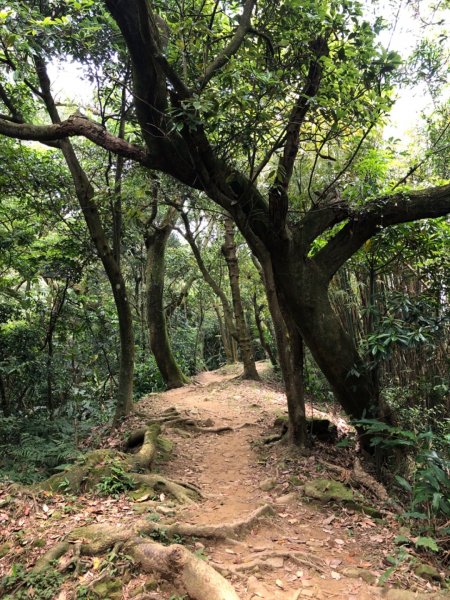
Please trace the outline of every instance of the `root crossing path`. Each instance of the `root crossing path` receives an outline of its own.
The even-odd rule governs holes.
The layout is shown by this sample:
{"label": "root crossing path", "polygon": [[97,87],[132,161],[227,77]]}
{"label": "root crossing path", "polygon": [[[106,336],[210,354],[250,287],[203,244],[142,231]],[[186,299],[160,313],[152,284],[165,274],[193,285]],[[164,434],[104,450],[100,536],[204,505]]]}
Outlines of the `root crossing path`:
{"label": "root crossing path", "polygon": [[[260,442],[267,435],[276,416],[285,411],[285,397],[280,388],[262,382],[244,381],[236,377],[237,370],[227,369],[201,374],[195,384],[142,399],[137,409],[149,415],[159,413],[173,406],[181,414],[198,422],[203,422],[211,431],[202,432],[168,427],[164,434],[175,443],[170,460],[160,467],[165,476],[173,480],[191,483],[199,488],[203,497],[200,502],[178,507],[173,521],[189,525],[200,533],[212,528],[216,534],[198,538],[195,548],[211,565],[231,582],[241,600],[296,600],[304,598],[357,600],[390,597],[388,592],[375,585],[376,580],[387,566],[382,564],[387,542],[372,518],[331,505],[317,506],[301,497],[296,487],[312,475],[319,478],[319,460],[313,455],[303,457],[296,451],[280,445],[268,447]],[[231,428],[217,434],[211,430],[222,427]],[[232,527],[242,521],[242,526]]]}

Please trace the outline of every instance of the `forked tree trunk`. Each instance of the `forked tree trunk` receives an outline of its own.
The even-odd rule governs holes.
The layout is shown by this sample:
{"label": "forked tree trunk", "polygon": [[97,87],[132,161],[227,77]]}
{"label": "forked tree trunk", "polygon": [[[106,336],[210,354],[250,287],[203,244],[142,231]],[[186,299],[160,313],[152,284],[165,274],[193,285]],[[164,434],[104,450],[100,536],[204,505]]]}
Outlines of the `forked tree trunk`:
{"label": "forked tree trunk", "polygon": [[[331,305],[328,294],[329,282],[315,266],[312,262],[308,263],[301,258],[284,253],[282,257],[278,256],[272,262],[278,291],[282,299],[285,311],[297,325],[313,357],[330,384],[337,399],[347,414],[356,420],[365,417],[380,418],[389,423],[393,423],[393,417],[388,408],[379,406],[370,371],[365,366],[358,353],[355,342],[345,329]],[[368,436],[362,436],[361,441],[366,450],[371,450]]]}
{"label": "forked tree trunk", "polygon": [[179,388],[188,382],[188,378],[183,374],[174,356],[169,339],[163,299],[164,293],[165,269],[165,254],[167,242],[174,225],[173,221],[167,220],[161,227],[154,226],[148,231],[145,237],[145,242],[147,250],[146,265],[146,296],[147,318],[151,348],[162,377],[168,389]]}
{"label": "forked tree trunk", "polygon": [[239,278],[239,268],[234,237],[234,222],[229,218],[225,218],[225,240],[222,246],[222,250],[228,269],[237,333],[239,338],[239,344],[244,370],[243,375],[244,379],[258,380],[259,376],[256,369],[251,339],[245,318],[240,291]]}

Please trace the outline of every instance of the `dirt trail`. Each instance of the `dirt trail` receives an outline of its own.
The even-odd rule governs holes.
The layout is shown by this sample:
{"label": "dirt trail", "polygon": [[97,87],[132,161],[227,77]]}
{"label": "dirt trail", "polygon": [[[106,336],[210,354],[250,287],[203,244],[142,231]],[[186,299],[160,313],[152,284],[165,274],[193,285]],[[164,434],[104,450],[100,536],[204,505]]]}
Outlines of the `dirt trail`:
{"label": "dirt trail", "polygon": [[[219,434],[188,434],[174,429],[169,435],[175,443],[175,450],[170,460],[163,468],[164,473],[175,480],[189,481],[199,486],[205,499],[200,503],[177,511],[176,520],[195,524],[215,524],[240,519],[265,503],[272,503],[275,509],[274,516],[264,518],[250,531],[237,541],[205,542],[204,552],[211,562],[227,571],[242,600],[270,599],[275,600],[295,600],[299,598],[366,600],[382,596],[380,589],[360,580],[342,575],[346,568],[369,567],[376,574],[383,554],[382,539],[376,526],[368,517],[351,515],[336,516],[332,508],[320,507],[298,500],[284,504],[287,494],[295,489],[290,481],[296,465],[301,471],[301,464],[314,458],[290,459],[285,448],[271,450],[269,460],[265,460],[260,451],[254,447],[276,415],[285,410],[285,397],[277,387],[262,383],[245,382],[236,378],[236,370],[200,374],[195,385],[149,397],[139,403],[140,409],[152,414],[173,406],[183,413],[202,420],[212,419],[215,427],[230,426],[235,430]],[[256,568],[233,573],[234,569],[256,561]]]}
{"label": "dirt trail", "polygon": [[[317,445],[312,453],[302,455],[298,450],[282,445],[267,446],[261,443],[262,437],[273,431],[274,417],[286,412],[286,400],[280,386],[271,383],[241,381],[238,366],[199,375],[195,383],[180,389],[149,396],[136,405],[136,413],[102,442],[112,449],[122,448],[124,433],[142,428],[146,415],[150,420],[173,406],[185,417],[207,427],[232,427],[231,431],[215,433],[163,424],[163,436],[173,441],[173,451],[154,465],[165,477],[199,487],[203,498],[198,503],[178,504],[165,494],[136,502],[127,494],[105,498],[89,491],[73,497],[45,492],[39,495],[7,486],[0,490],[0,577],[10,572],[13,564],[21,562],[28,570],[76,528],[90,526],[132,532],[139,519],[160,525],[162,531],[175,522],[200,526],[232,523],[246,518],[262,505],[272,507],[272,514],[258,519],[235,539],[192,539],[192,532],[180,541],[230,580],[242,600],[297,600],[305,598],[355,600],[412,600],[417,595],[376,586],[376,580],[389,568],[385,558],[398,552],[394,542],[398,527],[397,522],[376,522],[366,515],[333,505],[317,506],[299,494],[301,484],[324,475],[322,458],[329,462],[345,464],[351,453],[331,445]],[[173,594],[173,584],[166,585],[157,577],[157,590],[136,596],[136,590],[149,580],[148,572],[129,570],[129,561],[118,556],[113,568],[126,575],[120,594],[124,600],[133,598],[165,600],[182,598]],[[80,586],[91,586],[100,578],[99,567],[109,563],[99,558],[83,557],[81,563],[73,553],[60,559],[63,570],[74,559],[84,575],[67,578],[56,600],[77,597]],[[396,568],[388,584],[428,592],[437,591],[430,584],[414,575],[411,568],[404,564]],[[449,597],[442,593],[416,597],[425,599]],[[259,364],[261,371],[268,365]]]}

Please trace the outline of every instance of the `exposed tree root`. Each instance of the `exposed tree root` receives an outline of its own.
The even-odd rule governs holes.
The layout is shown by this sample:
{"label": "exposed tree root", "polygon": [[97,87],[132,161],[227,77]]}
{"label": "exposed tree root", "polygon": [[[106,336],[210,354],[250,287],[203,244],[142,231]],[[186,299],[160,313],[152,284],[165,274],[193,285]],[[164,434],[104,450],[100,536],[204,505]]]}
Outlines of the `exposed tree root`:
{"label": "exposed tree root", "polygon": [[62,541],[54,546],[39,559],[36,563],[33,568],[33,572],[38,573],[42,572],[49,566],[52,561],[57,560],[63,556],[69,551],[70,545],[69,541]]}
{"label": "exposed tree root", "polygon": [[169,536],[175,534],[187,537],[192,536],[203,538],[223,539],[234,538],[247,529],[252,528],[261,517],[275,514],[271,505],[265,504],[252,512],[244,518],[227,523],[222,523],[211,525],[196,525],[176,523],[168,527],[166,532]]}
{"label": "exposed tree root", "polygon": [[235,565],[219,565],[214,563],[215,568],[224,574],[230,573],[235,574],[256,569],[269,569],[273,568],[267,559],[274,558],[284,558],[292,561],[301,566],[306,567],[322,574],[326,574],[327,570],[323,564],[309,555],[300,551],[292,551],[294,550],[284,551],[269,551],[261,553],[251,560],[241,564]]}
{"label": "exposed tree root", "polygon": [[159,424],[151,424],[145,431],[141,448],[138,453],[133,456],[130,460],[133,470],[146,470],[150,468],[157,451],[157,441],[162,429]]}
{"label": "exposed tree root", "polygon": [[367,489],[374,494],[374,496],[391,507],[396,512],[400,514],[402,511],[401,507],[391,498],[382,484],[376,480],[368,473],[363,468],[358,457],[355,457],[353,469],[346,469],[338,465],[333,464],[323,460],[319,460],[320,463],[329,470],[339,474],[341,479],[347,483],[352,482]]}
{"label": "exposed tree root", "polygon": [[213,427],[208,425],[207,422],[202,423],[190,417],[184,416],[178,412],[176,408],[171,408],[158,415],[151,418],[147,415],[139,413],[139,415],[146,419],[146,427],[135,431],[129,436],[126,442],[126,448],[130,449],[142,444],[147,431],[152,426],[157,424],[168,428],[181,428],[198,433],[210,433],[217,434],[234,431],[233,427],[227,426]]}
{"label": "exposed tree root", "polygon": [[35,486],[36,489],[78,494],[84,491],[95,490],[99,484],[121,472],[125,475],[128,484],[133,484],[137,487],[144,487],[150,492],[162,491],[172,496],[181,503],[191,503],[201,496],[198,489],[191,485],[172,481],[161,475],[149,472],[157,453],[160,440],[161,427],[159,423],[151,423],[143,432],[140,450],[135,454],[127,454],[112,450],[98,450],[88,453],[77,463],[65,471],[55,475]]}
{"label": "exposed tree root", "polygon": [[[161,573],[162,577],[171,581],[178,588],[195,600],[239,600],[234,588],[214,567],[200,559],[183,546],[175,544],[167,547],[141,536],[154,535],[170,539],[176,536],[212,538],[220,539],[233,538],[246,529],[254,526],[259,518],[274,513],[271,505],[264,505],[242,519],[231,522],[214,525],[194,525],[179,523],[168,525],[140,519],[126,525],[96,524],[75,529],[62,541],[45,553],[38,561],[33,570],[38,573],[46,569],[52,561],[60,559],[61,570],[74,562],[79,563],[79,555],[95,556],[103,553],[113,547],[122,547],[123,551],[141,565],[144,570]],[[293,556],[292,560],[300,560],[298,552],[279,552],[260,555],[259,560],[271,556]],[[61,562],[62,557],[75,547],[75,556]]]}
{"label": "exposed tree root", "polygon": [[176,544],[167,547],[160,544],[151,543],[138,538],[131,541],[126,550],[141,566],[144,570],[152,572],[156,571],[169,580],[182,592],[186,593],[194,600],[239,600],[239,597],[231,584],[217,571],[206,562],[196,556],[183,546]]}
{"label": "exposed tree root", "polygon": [[180,503],[187,504],[194,502],[201,494],[189,484],[183,484],[172,481],[158,474],[151,473],[149,474],[133,474],[132,478],[136,483],[144,485],[156,491],[163,491],[171,495]]}

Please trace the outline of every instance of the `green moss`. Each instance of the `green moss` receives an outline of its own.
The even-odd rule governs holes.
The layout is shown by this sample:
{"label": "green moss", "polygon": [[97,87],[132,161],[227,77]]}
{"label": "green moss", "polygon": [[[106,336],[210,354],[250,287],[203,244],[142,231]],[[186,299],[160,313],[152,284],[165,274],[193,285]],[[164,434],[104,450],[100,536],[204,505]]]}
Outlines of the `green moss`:
{"label": "green moss", "polygon": [[421,563],[415,567],[414,571],[417,576],[430,581],[439,581],[442,579],[440,574],[436,568],[428,564],[425,563]]}
{"label": "green moss", "polygon": [[[153,497],[155,494],[155,490],[148,486],[143,485],[143,486],[131,491],[127,494],[130,499],[139,502],[143,502],[143,501]],[[144,513],[149,509],[144,506]],[[139,512],[137,509],[139,507],[136,507],[136,511]]]}
{"label": "green moss", "polygon": [[343,504],[347,507],[359,512],[362,512],[373,517],[380,517],[379,511],[371,506],[364,504],[364,497],[357,492],[353,491],[342,483],[338,481],[330,479],[316,479],[304,484],[303,489],[304,494],[309,497],[322,503],[333,502]]}
{"label": "green moss", "polygon": [[162,453],[166,455],[170,454],[173,450],[173,443],[168,439],[163,437],[159,437],[158,440],[158,447]]}
{"label": "green moss", "polygon": [[118,600],[122,598],[122,582],[118,579],[112,579],[106,578],[99,582],[94,585],[92,589],[95,594],[98,598],[104,599],[109,598],[113,600],[117,599]]}
{"label": "green moss", "polygon": [[355,496],[352,490],[340,482],[330,479],[316,479],[304,484],[304,491],[305,495],[324,503],[332,501],[346,503],[355,501]]}

